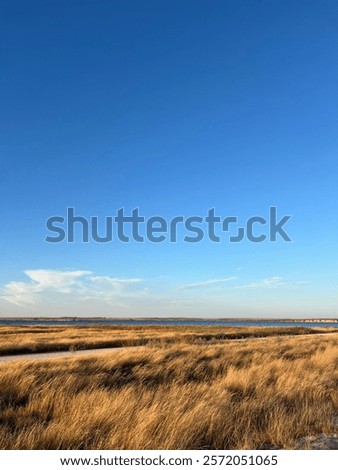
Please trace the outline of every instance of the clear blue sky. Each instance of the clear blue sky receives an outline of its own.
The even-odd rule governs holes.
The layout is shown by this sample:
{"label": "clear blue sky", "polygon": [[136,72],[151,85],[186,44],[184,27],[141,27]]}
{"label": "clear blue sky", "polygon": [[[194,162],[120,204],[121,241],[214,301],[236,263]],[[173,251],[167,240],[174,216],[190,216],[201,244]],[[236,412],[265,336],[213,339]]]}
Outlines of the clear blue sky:
{"label": "clear blue sky", "polygon": [[[1,201],[0,258],[0,315],[7,315],[216,316],[329,317],[338,315],[337,125],[338,121],[338,4],[334,1],[173,1],[169,2],[149,1],[9,0],[1,2],[0,27],[1,32],[0,71],[1,97],[0,191]],[[73,206],[80,215],[102,217],[115,214],[117,209],[138,207],[145,216],[205,215],[208,208],[215,207],[219,216],[236,215],[242,220],[253,215],[266,216],[270,205],[277,206],[279,213],[293,215],[287,227],[293,242],[259,243],[171,243],[46,244],[45,220],[52,215],[65,215],[66,207]]]}

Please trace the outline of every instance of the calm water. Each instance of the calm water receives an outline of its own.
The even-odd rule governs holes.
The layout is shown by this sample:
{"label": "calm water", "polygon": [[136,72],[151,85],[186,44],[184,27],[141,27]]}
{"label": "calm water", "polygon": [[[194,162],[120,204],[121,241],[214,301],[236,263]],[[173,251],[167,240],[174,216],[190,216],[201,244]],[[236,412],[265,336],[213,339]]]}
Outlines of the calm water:
{"label": "calm water", "polygon": [[134,326],[151,325],[155,326],[164,325],[197,326],[254,326],[277,327],[321,327],[334,327],[338,328],[338,322],[331,321],[319,322],[289,321],[275,321],[253,320],[234,321],[230,320],[185,319],[118,319],[61,319],[57,320],[35,319],[0,319],[0,326],[11,325],[25,325],[29,326],[36,325],[48,325],[52,326],[61,325],[69,326],[82,325],[129,325]]}

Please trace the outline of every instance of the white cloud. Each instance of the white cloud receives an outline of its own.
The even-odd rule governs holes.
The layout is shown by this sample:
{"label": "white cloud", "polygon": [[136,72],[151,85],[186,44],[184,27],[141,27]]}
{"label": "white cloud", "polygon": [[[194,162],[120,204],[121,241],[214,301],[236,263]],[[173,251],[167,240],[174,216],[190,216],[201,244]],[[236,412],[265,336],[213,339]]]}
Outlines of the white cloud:
{"label": "white cloud", "polygon": [[198,288],[202,287],[211,287],[222,283],[231,281],[237,279],[236,277],[230,277],[226,278],[216,279],[211,279],[194,283],[182,285],[178,287],[177,286],[177,290],[181,290]]}
{"label": "white cloud", "polygon": [[54,290],[55,291],[67,293],[75,286],[78,284],[80,278],[82,278],[91,274],[91,271],[63,271],[41,270],[28,270],[24,272],[31,280],[30,286],[34,286],[35,291],[42,291],[48,289]]}
{"label": "white cloud", "polygon": [[[261,280],[241,285],[228,285],[224,287],[227,289],[233,290],[242,289],[274,289],[282,287],[295,287],[307,284],[307,282],[303,281],[290,282],[286,280],[280,276],[272,276],[272,277],[261,279]],[[178,286],[176,290],[180,290],[204,288],[211,287],[224,283],[238,279],[237,277],[232,276],[232,277],[217,279],[212,279]]]}
{"label": "white cloud", "polygon": [[139,286],[143,280],[139,278],[114,278],[107,276],[91,276],[88,283],[83,286],[83,293],[88,299],[96,298],[107,301],[111,300],[117,297],[130,297],[143,294],[147,292],[147,288]]}
{"label": "white cloud", "polygon": [[246,288],[259,289],[263,288],[272,289],[287,286],[289,287],[298,285],[307,284],[306,282],[302,281],[298,281],[294,283],[289,282],[283,279],[285,278],[278,276],[271,276],[273,277],[263,279],[259,281],[250,283],[249,284],[233,287],[236,289],[248,289]]}
{"label": "white cloud", "polygon": [[43,301],[50,301],[56,297],[59,301],[63,299],[82,300],[101,300],[106,302],[117,298],[144,294],[146,290],[140,286],[142,279],[136,278],[127,279],[121,278],[114,278],[107,276],[96,276],[90,271],[67,271],[41,270],[27,270],[25,273],[29,280],[22,282],[13,281],[5,285],[0,292],[0,299],[16,305],[33,305],[38,304]]}

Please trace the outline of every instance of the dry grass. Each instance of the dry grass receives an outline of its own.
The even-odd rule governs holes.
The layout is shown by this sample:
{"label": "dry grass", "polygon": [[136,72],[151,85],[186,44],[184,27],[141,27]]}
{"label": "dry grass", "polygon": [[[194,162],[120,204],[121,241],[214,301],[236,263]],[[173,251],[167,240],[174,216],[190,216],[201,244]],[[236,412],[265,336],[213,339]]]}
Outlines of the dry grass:
{"label": "dry grass", "polygon": [[98,326],[77,326],[73,327],[55,326],[0,326],[0,356],[12,354],[17,354],[88,349],[131,346],[140,346],[148,344],[193,343],[203,343],[218,342],[226,340],[283,335],[313,334],[323,332],[335,332],[336,328],[319,328],[315,329],[294,327],[223,327],[205,326],[201,327],[157,326]]}
{"label": "dry grass", "polygon": [[236,449],[293,448],[298,437],[330,431],[332,421],[338,410],[338,334],[322,336],[278,337],[210,345],[175,344],[116,351],[95,357],[90,355],[74,359],[54,359],[46,361],[17,361],[0,365],[0,449]]}

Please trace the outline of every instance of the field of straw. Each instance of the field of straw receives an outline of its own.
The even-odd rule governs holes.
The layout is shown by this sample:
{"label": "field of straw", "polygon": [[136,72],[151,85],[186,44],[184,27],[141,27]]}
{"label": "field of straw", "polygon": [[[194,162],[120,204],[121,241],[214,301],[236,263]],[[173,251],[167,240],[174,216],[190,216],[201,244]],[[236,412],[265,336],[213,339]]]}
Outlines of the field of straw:
{"label": "field of straw", "polygon": [[299,437],[332,432],[333,421],[338,412],[338,333],[324,335],[315,335],[256,338],[210,344],[188,344],[183,342],[151,344],[143,347],[122,349],[97,355],[90,354],[77,358],[61,358],[32,361],[17,360],[0,364],[0,449],[248,449],[295,448]]}
{"label": "field of straw", "polygon": [[322,332],[335,332],[335,328],[330,328],[268,327],[238,327],[196,326],[192,327],[182,326],[97,326],[0,326],[0,356],[30,353],[105,348],[114,348],[146,345],[151,344],[156,345],[181,343],[196,344],[217,342],[236,339],[282,335],[316,334]]}

